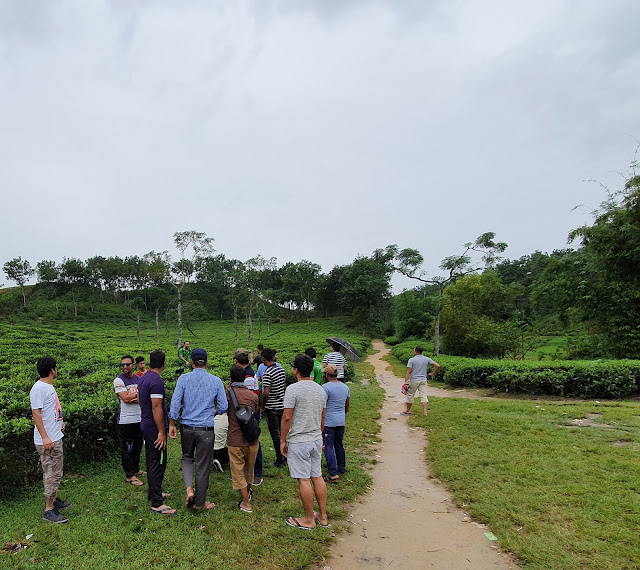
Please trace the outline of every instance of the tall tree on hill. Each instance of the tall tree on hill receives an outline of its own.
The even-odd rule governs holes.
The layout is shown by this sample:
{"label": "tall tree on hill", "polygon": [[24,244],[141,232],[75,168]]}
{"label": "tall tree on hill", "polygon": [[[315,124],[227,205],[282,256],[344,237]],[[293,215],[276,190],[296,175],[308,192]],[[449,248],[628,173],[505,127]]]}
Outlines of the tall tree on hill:
{"label": "tall tree on hill", "polygon": [[34,275],[35,271],[27,260],[23,260],[19,257],[6,262],[3,267],[4,272],[7,279],[14,282],[20,286],[23,298],[23,306],[26,306],[26,296],[24,290],[24,286],[29,279]]}
{"label": "tall tree on hill", "polygon": [[288,295],[295,304],[298,309],[304,312],[310,332],[312,330],[309,316],[311,307],[314,302],[318,284],[318,278],[321,271],[320,265],[307,260],[303,260],[297,263],[291,263],[287,264],[283,277],[283,290],[288,291]]}
{"label": "tall tree on hill", "polygon": [[77,300],[78,288],[87,283],[87,274],[86,267],[83,261],[75,258],[63,258],[63,262],[60,266],[60,280],[69,286],[71,290],[74,309],[74,316],[78,317],[77,308]]}
{"label": "tall tree on hill", "polygon": [[390,246],[386,249],[395,248],[394,269],[407,277],[429,284],[437,285],[439,289],[439,302],[436,312],[434,331],[434,355],[438,356],[440,349],[440,316],[443,308],[444,290],[447,286],[461,277],[474,273],[482,268],[479,264],[472,262],[471,252],[481,253],[481,259],[485,267],[491,267],[499,260],[498,255],[506,250],[507,246],[506,242],[494,242],[495,232],[486,232],[478,237],[475,241],[464,244],[464,249],[461,254],[444,258],[439,267],[447,273],[443,276],[438,276],[428,279],[425,272],[418,272],[424,259],[418,250],[410,248],[397,251],[397,246]]}
{"label": "tall tree on hill", "polygon": [[197,261],[202,257],[212,255],[214,251],[212,244],[213,238],[207,237],[205,233],[191,230],[190,231],[176,232],[173,237],[175,246],[179,253],[180,257],[178,261],[173,263],[171,267],[171,282],[177,290],[178,341],[177,345],[182,346],[182,293],[186,284],[189,283],[195,271]]}
{"label": "tall tree on hill", "polygon": [[54,261],[44,260],[37,263],[36,268],[39,283],[52,283],[57,281],[59,274],[59,270]]}
{"label": "tall tree on hill", "polygon": [[244,262],[244,269],[245,271],[244,278],[248,291],[246,299],[247,342],[251,345],[253,344],[253,313],[260,302],[265,272],[270,271],[276,268],[276,257],[266,259],[260,255],[258,255]]}

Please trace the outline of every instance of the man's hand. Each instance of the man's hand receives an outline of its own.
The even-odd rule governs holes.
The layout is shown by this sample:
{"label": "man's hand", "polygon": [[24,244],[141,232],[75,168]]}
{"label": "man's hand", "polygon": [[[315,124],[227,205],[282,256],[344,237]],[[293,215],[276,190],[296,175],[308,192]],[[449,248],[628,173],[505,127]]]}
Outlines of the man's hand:
{"label": "man's hand", "polygon": [[286,442],[281,442],[280,446],[282,455],[285,457],[287,457],[288,453],[288,446]]}
{"label": "man's hand", "polygon": [[176,439],[177,437],[177,429],[175,425],[170,425],[169,428],[169,437],[172,439]]}
{"label": "man's hand", "polygon": [[64,422],[63,422],[61,427],[61,431],[64,432],[66,427],[66,423]]}
{"label": "man's hand", "polygon": [[159,450],[162,450],[166,448],[167,439],[166,437],[166,433],[159,433],[157,438],[154,443],[154,447]]}
{"label": "man's hand", "polygon": [[45,450],[53,450],[54,448],[54,444],[49,437],[44,437],[42,438],[43,442],[43,446]]}

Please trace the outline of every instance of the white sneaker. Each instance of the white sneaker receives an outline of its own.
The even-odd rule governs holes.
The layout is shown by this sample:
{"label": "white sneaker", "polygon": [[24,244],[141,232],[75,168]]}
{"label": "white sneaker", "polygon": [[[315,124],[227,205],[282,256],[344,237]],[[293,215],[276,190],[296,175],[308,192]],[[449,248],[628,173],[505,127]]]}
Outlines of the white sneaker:
{"label": "white sneaker", "polygon": [[220,472],[224,472],[224,471],[223,467],[218,459],[213,459],[212,464],[212,465],[216,467],[216,469],[220,471]]}

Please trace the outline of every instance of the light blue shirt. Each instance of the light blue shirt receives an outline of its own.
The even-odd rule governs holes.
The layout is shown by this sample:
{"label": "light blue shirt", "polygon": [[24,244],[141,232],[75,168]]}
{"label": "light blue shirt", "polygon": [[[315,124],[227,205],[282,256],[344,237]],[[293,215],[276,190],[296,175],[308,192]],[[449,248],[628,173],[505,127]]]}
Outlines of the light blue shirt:
{"label": "light blue shirt", "polygon": [[[177,420],[179,416],[182,424],[194,427],[214,427],[214,414],[224,414],[227,410],[228,404],[224,387],[220,378],[209,373],[203,368],[196,368],[191,372],[181,375],[178,380],[172,397],[169,418]],[[182,414],[180,417],[180,409],[182,405]]]}
{"label": "light blue shirt", "polygon": [[325,422],[324,425],[327,427],[336,427],[345,425],[346,417],[345,407],[346,399],[350,397],[350,390],[344,383],[331,381],[321,385],[327,395]]}

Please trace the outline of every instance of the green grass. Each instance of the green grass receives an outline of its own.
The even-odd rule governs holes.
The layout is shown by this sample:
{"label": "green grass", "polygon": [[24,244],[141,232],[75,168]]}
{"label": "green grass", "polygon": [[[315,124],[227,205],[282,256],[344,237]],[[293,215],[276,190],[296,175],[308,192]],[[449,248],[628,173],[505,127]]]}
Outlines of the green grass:
{"label": "green grass", "polygon": [[169,441],[169,458],[164,488],[173,494],[166,504],[178,507],[178,515],[166,518],[151,514],[145,488],[124,485],[122,469],[115,454],[103,463],[67,467],[59,494],[74,505],[64,513],[71,519],[64,525],[51,525],[41,519],[43,504],[41,484],[34,485],[17,500],[0,503],[0,547],[17,542],[28,543],[28,548],[13,554],[0,554],[0,565],[4,568],[251,568],[305,568],[326,556],[332,533],[347,527],[345,506],[370,486],[370,479],[364,467],[370,460],[367,456],[368,444],[380,428],[377,422],[384,391],[376,384],[370,366],[360,362],[355,368],[357,378],[371,377],[371,384],[351,383],[351,407],[346,426],[347,472],[340,484],[329,489],[328,509],[332,528],[304,532],[289,528],[284,523],[285,516],[302,514],[297,482],[289,477],[287,469],[276,469],[270,465],[275,457],[266,424],[261,437],[264,453],[265,475],[263,484],[256,488],[253,514],[242,513],[235,506],[240,497],[231,487],[228,470],[223,474],[212,471],[208,497],[218,505],[211,511],[194,513],[184,508],[184,486],[180,469],[180,441]]}
{"label": "green grass", "polygon": [[[640,405],[636,402],[609,402],[605,403],[484,401],[432,398],[429,417],[415,415],[410,424],[426,428],[430,442],[426,452],[434,472],[454,493],[455,501],[477,520],[489,524],[504,549],[514,552],[527,568],[546,569],[576,569],[580,568],[619,569],[640,567],[640,543],[637,538],[640,525],[640,486],[638,476],[640,465]],[[572,420],[589,418],[592,413],[592,421],[607,427],[579,426]],[[417,403],[413,412],[420,411]]]}

